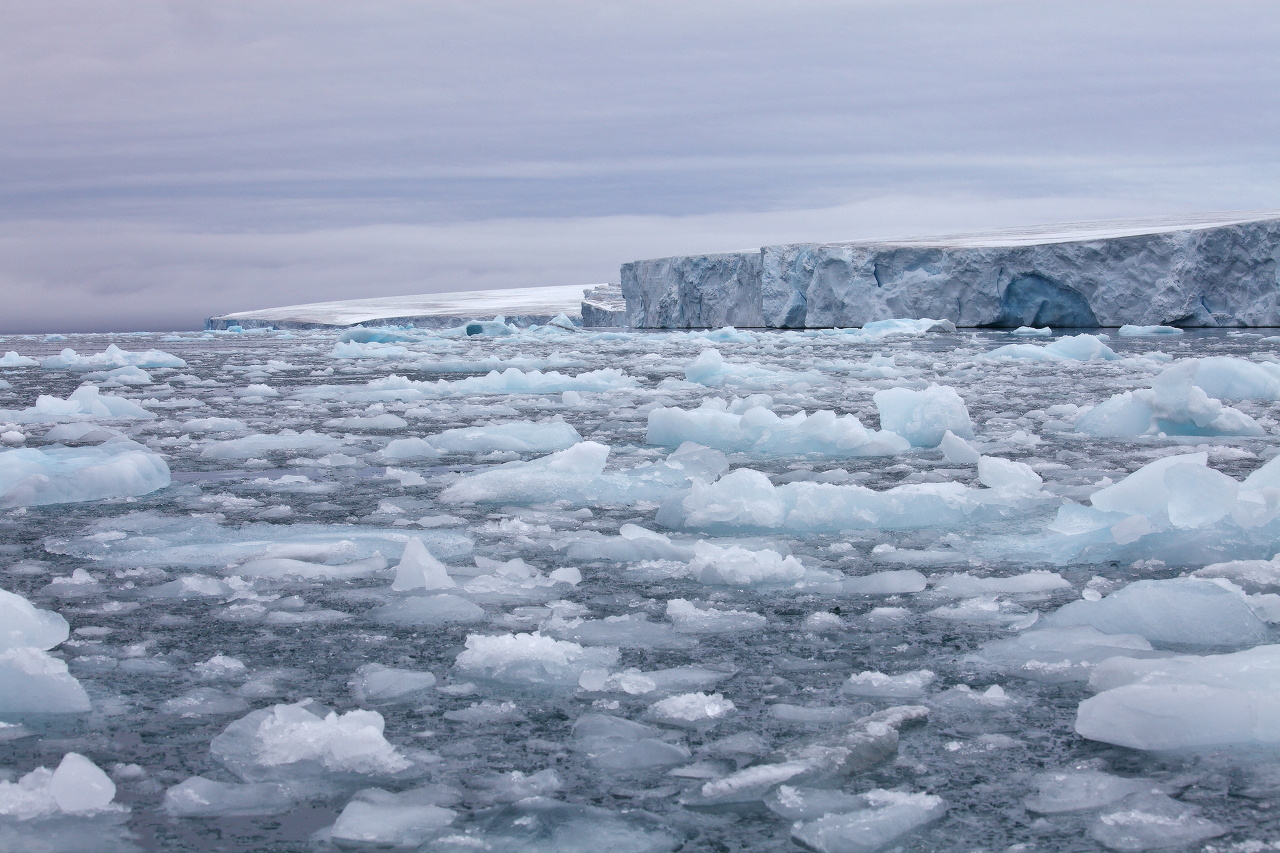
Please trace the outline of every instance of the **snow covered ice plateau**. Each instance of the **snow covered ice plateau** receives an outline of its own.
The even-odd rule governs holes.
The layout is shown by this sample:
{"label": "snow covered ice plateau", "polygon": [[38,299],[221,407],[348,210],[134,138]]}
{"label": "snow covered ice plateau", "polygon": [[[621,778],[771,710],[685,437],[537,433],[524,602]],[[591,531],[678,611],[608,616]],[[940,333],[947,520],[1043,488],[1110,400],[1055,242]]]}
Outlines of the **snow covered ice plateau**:
{"label": "snow covered ice plateau", "polygon": [[491,320],[458,328],[2,338],[0,346],[0,851],[190,850],[669,851],[1278,851],[1280,846],[1280,337],[1261,331],[1126,327],[1103,336],[1030,329],[973,332],[930,321],[885,321],[854,330],[586,332],[565,321],[523,329]]}

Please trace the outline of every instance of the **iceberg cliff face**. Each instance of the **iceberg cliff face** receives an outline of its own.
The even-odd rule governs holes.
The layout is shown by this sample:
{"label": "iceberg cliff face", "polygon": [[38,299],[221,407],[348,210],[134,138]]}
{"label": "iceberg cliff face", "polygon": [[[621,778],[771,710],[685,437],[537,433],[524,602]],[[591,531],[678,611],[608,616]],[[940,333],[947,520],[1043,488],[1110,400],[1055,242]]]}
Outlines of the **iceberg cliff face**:
{"label": "iceberg cliff face", "polygon": [[1280,326],[1280,214],[1270,216],[1093,224],[944,238],[887,242],[790,244],[741,253],[679,257],[635,262],[622,266],[622,283],[630,326],[673,328],[728,325],[790,328],[862,325],[887,318],[944,318],[969,327],[1169,325],[1194,326]]}
{"label": "iceberg cliff face", "polygon": [[724,326],[757,327],[768,325],[762,312],[761,275],[762,252],[742,252],[678,257],[632,262],[621,267],[623,295],[626,299],[628,325],[632,327],[671,328],[720,327]]}

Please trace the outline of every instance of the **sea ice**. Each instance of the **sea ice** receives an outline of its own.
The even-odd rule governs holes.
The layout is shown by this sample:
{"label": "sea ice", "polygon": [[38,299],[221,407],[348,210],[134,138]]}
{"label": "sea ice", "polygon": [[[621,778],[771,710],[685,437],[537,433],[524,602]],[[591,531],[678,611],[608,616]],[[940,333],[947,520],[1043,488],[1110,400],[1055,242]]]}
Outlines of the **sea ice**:
{"label": "sea ice", "polygon": [[988,641],[976,652],[965,657],[968,662],[1014,676],[1047,683],[1057,683],[1087,680],[1092,669],[1103,660],[1120,655],[1152,657],[1165,655],[1153,650],[1151,644],[1140,635],[1108,634],[1089,626],[1065,628],[1043,628],[1027,631],[1012,637]]}
{"label": "sea ice", "polygon": [[987,354],[987,358],[1004,358],[1051,362],[1058,361],[1077,361],[1116,360],[1121,358],[1104,343],[1105,336],[1080,334],[1072,336],[1063,337],[1045,346],[1039,346],[1032,344],[1011,344],[1000,347]]}
{"label": "sea ice", "polygon": [[17,648],[30,647],[42,650],[51,649],[65,641],[69,635],[69,626],[65,618],[54,612],[37,608],[23,596],[0,589],[0,651]]}
{"label": "sea ice", "polygon": [[890,676],[878,671],[867,671],[853,674],[842,686],[841,691],[846,694],[863,697],[902,700],[919,699],[936,679],[936,674],[929,670],[918,670]]}
{"label": "sea ice", "polygon": [[284,784],[270,782],[246,783],[226,783],[198,776],[194,776],[166,790],[162,806],[166,812],[177,817],[237,817],[281,814],[296,808],[297,799]]}
{"label": "sea ice", "polygon": [[878,391],[872,396],[879,412],[882,429],[900,435],[915,447],[937,447],[948,431],[961,438],[970,439],[974,437],[970,415],[964,402],[953,387],[933,385],[919,392],[908,388],[892,388]]}
{"label": "sea ice", "polygon": [[659,408],[649,411],[646,441],[651,444],[675,447],[687,441],[724,451],[796,455],[814,453],[837,457],[880,456],[891,455],[907,450],[910,446],[908,441],[895,433],[867,430],[854,415],[837,416],[834,411],[818,411],[811,416],[802,411],[783,419],[766,407],[757,405],[737,412],[720,398],[714,398],[697,409]]}
{"label": "sea ice", "polygon": [[1265,623],[1255,615],[1246,596],[1227,582],[1194,578],[1136,581],[1096,601],[1080,600],[1068,603],[1041,621],[1046,628],[1091,626],[1111,635],[1139,635],[1158,646],[1177,648],[1238,648],[1262,642],[1270,633]]}
{"label": "sea ice", "polygon": [[1068,769],[1038,773],[1033,781],[1038,793],[1024,799],[1024,804],[1029,811],[1041,814],[1057,814],[1098,809],[1116,802],[1134,793],[1159,791],[1160,787],[1151,781],[1139,778],[1123,778],[1092,769]]}
{"label": "sea ice", "polygon": [[34,406],[20,410],[0,410],[0,420],[7,420],[19,423],[54,423],[85,420],[148,420],[156,418],[154,414],[131,400],[111,394],[101,394],[98,385],[84,384],[63,399],[48,395],[39,395]]}
{"label": "sea ice", "polygon": [[451,624],[472,624],[485,621],[488,617],[483,608],[468,600],[452,594],[439,594],[428,596],[409,596],[372,609],[368,615],[378,624],[423,627]]}
{"label": "sea ice", "polygon": [[1123,852],[1183,847],[1225,834],[1228,829],[1198,815],[1199,808],[1158,793],[1132,794],[1120,802],[1118,810],[1100,815],[1090,827],[1089,835],[1109,849]]}
{"label": "sea ice", "polygon": [[871,853],[886,846],[907,833],[941,818],[947,812],[947,804],[939,797],[923,793],[913,794],[877,789],[862,795],[866,807],[851,812],[827,815],[813,821],[797,823],[792,830],[792,839],[819,853]]}
{"label": "sea ice", "polygon": [[69,674],[67,663],[38,648],[20,647],[0,650],[0,714],[71,714],[90,711],[89,697],[77,679]]}
{"label": "sea ice", "polygon": [[[542,423],[517,422],[485,426],[453,429],[426,437],[423,441],[441,452],[454,453],[474,453],[498,451],[531,452],[548,452],[566,449],[582,441],[581,435],[569,423]],[[393,455],[389,447],[386,455]]]}
{"label": "sea ice", "polygon": [[677,726],[694,727],[721,719],[734,711],[736,707],[732,701],[725,699],[720,693],[710,694],[697,692],[671,696],[657,702],[648,709],[647,715],[655,720]]}
{"label": "sea ice", "polygon": [[1264,393],[1257,383],[1265,379],[1266,393],[1280,394],[1280,377],[1270,374],[1247,362],[1242,363],[1264,375],[1258,380],[1239,376],[1240,371],[1190,360],[1170,367],[1155,378],[1150,389],[1121,392],[1079,416],[1075,425],[1077,431],[1099,437],[1119,437],[1151,434],[1215,436],[1224,435],[1262,436],[1266,432],[1252,417],[1224,404],[1210,395],[1209,388],[1223,397],[1230,393],[1238,399]]}
{"label": "sea ice", "polygon": [[997,488],[974,489],[956,482],[906,484],[879,491],[858,485],[842,485],[798,481],[775,486],[763,472],[740,467],[712,483],[693,479],[691,491],[674,495],[661,509],[656,520],[669,526],[707,530],[721,529],[786,529],[806,532],[869,529],[904,529],[957,526],[1019,515],[1045,504],[1051,499],[1041,491],[1032,489],[1030,476],[999,477]]}
{"label": "sea ice", "polygon": [[415,847],[429,841],[454,821],[457,812],[422,800],[413,790],[397,794],[378,789],[367,789],[358,793],[344,808],[329,833],[331,839],[344,846],[371,846]]}
{"label": "sea ice", "polygon": [[181,368],[186,366],[186,361],[173,355],[159,350],[149,350],[141,352],[125,351],[111,343],[102,353],[82,356],[70,348],[63,349],[59,355],[41,359],[40,366],[45,369],[52,370],[90,371],[132,366],[143,368]]}
{"label": "sea ice", "polygon": [[1280,743],[1280,646],[1265,645],[1230,654],[1199,656],[1187,655],[1147,661],[1118,656],[1097,665],[1089,684],[1102,692],[1080,703],[1075,730],[1084,737],[1137,749],[1158,750]]}
{"label": "sea ice", "polygon": [[79,753],[67,752],[53,772],[42,766],[25,775],[16,782],[0,781],[0,815],[25,820],[48,818],[63,815],[83,817],[108,812],[125,812],[127,808],[113,802],[117,788],[108,775],[90,760]]}
{"label": "sea ice", "polygon": [[494,502],[515,503],[537,503],[561,500],[576,503],[631,503],[642,500],[659,500],[690,485],[712,479],[725,468],[723,453],[691,445],[682,446],[664,462],[643,464],[629,470],[604,472],[610,448],[596,442],[586,441],[562,451],[528,462],[511,462],[464,477],[447,487],[439,496],[446,503]]}
{"label": "sea ice", "polygon": [[398,702],[415,701],[436,684],[436,678],[432,673],[388,667],[377,663],[368,663],[359,667],[349,683],[356,702],[365,707]]}
{"label": "sea ice", "polygon": [[420,537],[412,537],[406,543],[400,561],[396,567],[396,576],[390,588],[395,591],[403,591],[419,589],[428,590],[450,589],[458,586],[448,573],[448,568],[432,555]]}
{"label": "sea ice", "polygon": [[364,776],[393,776],[411,768],[413,764],[383,737],[384,719],[377,711],[355,710],[340,714],[308,700],[292,704],[280,704],[253,712],[229,725],[210,745],[211,754],[247,782],[280,781],[330,774],[352,774]]}
{"label": "sea ice", "polygon": [[433,853],[470,853],[481,850],[491,853],[599,853],[603,849],[613,853],[670,853],[683,845],[683,838],[639,809],[617,813],[593,806],[565,803],[541,797],[531,797],[486,813],[465,829],[456,833],[439,835],[431,843]]}
{"label": "sea ice", "polygon": [[721,610],[713,608],[702,609],[684,599],[672,599],[667,602],[666,611],[667,618],[674,624],[676,632],[692,634],[715,634],[759,630],[767,624],[767,620],[764,616],[752,612],[733,610]]}
{"label": "sea ice", "polygon": [[617,772],[621,771],[640,772],[686,763],[692,756],[686,747],[663,739],[663,733],[656,728],[613,716],[593,713],[583,715],[573,724],[573,748],[585,754],[594,765],[605,770]]}
{"label": "sea ice", "polygon": [[583,672],[588,669],[614,666],[618,659],[618,649],[609,647],[586,647],[574,642],[557,640],[536,632],[489,636],[470,633],[466,638],[464,651],[457,656],[455,665],[464,675],[529,686],[576,687]]}

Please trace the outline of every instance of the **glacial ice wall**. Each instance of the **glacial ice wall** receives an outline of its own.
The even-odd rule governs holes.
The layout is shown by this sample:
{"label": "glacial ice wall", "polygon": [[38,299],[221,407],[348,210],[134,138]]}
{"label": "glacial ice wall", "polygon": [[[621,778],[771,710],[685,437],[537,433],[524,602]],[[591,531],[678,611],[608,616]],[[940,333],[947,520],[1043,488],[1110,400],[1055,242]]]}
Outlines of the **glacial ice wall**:
{"label": "glacial ice wall", "polygon": [[1146,221],[1141,223],[1101,223],[923,240],[847,243],[805,243],[762,247],[756,251],[643,260],[622,265],[621,273],[629,326],[643,328],[686,328],[730,325],[783,328],[860,326],[888,318],[939,318],[967,327],[1171,325],[1182,326],[1280,326],[1280,215],[1251,217]]}

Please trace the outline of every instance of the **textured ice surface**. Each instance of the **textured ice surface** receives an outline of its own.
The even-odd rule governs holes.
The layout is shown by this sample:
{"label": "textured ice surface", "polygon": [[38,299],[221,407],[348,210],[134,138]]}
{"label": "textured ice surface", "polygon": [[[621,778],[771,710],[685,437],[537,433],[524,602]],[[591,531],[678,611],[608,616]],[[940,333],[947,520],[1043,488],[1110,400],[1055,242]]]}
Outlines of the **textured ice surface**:
{"label": "textured ice surface", "polygon": [[1280,319],[1272,300],[1280,222],[1273,214],[1253,217],[1086,223],[981,234],[862,243],[805,243],[764,247],[756,251],[643,260],[622,265],[621,276],[629,323],[634,327],[683,328],[726,324],[788,328],[861,325],[891,317],[942,317],[964,326],[1022,326],[1081,327],[1174,323],[1188,326],[1275,325]]}
{"label": "textured ice surface", "polygon": [[124,811],[123,807],[113,802],[116,792],[116,786],[104,771],[83,755],[69,751],[63,757],[55,769],[51,771],[43,767],[37,768],[14,782],[0,781],[0,816],[27,820],[52,817],[58,815],[88,816],[107,811]]}
{"label": "textured ice surface", "polygon": [[1280,743],[1280,646],[1267,645],[1232,654],[1200,656],[1179,656],[1149,662],[1119,656],[1099,664],[1090,678],[1090,686],[1103,691],[1081,703],[1075,729],[1084,737],[1141,749],[1164,749],[1232,745]]}
{"label": "textured ice surface", "polygon": [[[901,851],[1081,850],[1203,836],[1204,821],[1228,832],[1206,843],[1234,853],[1278,840],[1266,804],[1280,799],[1271,751],[1272,649],[1280,637],[1280,476],[1274,342],[1247,331],[1066,339],[1056,360],[987,358],[1006,343],[1055,344],[1060,334],[935,333],[915,321],[853,330],[676,332],[377,329],[114,338],[122,352],[166,351],[184,366],[101,364],[76,370],[37,366],[63,349],[102,354],[113,339],[9,339],[0,345],[38,363],[4,367],[0,422],[5,447],[114,454],[126,440],[168,466],[170,484],[145,494],[0,509],[0,589],[0,664],[0,782],[12,783],[79,752],[109,775],[124,808],[27,820],[0,816],[0,849],[148,850],[557,849],[799,851],[817,831],[832,845],[854,826],[888,832],[909,824],[867,800],[869,792],[942,798],[950,808],[884,843]],[[1106,437],[1078,431],[1080,416],[1120,393],[1155,389],[1165,372],[1253,421],[1262,432],[1189,436],[1161,430]],[[909,391],[908,423],[930,426],[929,388],[952,388],[968,414],[915,446],[900,436],[890,453],[877,392]],[[339,342],[386,345],[374,358],[332,358]],[[691,382],[687,373],[708,350],[708,381]],[[662,412],[675,433],[649,443]]]}

